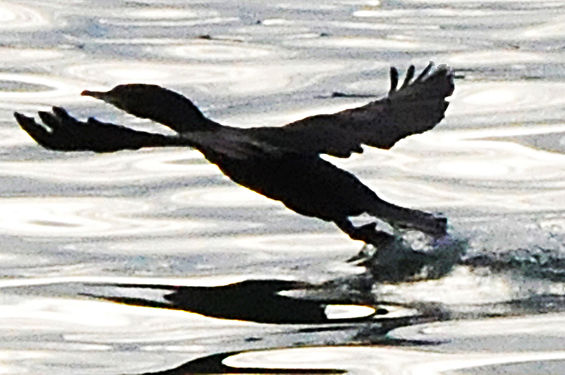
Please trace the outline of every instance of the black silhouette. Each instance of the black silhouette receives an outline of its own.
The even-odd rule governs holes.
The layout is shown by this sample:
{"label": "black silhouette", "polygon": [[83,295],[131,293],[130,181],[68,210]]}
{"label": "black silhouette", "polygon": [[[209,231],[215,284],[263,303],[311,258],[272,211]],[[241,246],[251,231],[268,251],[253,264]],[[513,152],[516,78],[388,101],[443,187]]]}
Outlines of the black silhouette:
{"label": "black silhouette", "polygon": [[305,369],[295,368],[269,368],[247,367],[233,367],[223,363],[225,359],[245,352],[228,352],[226,353],[219,353],[195,359],[176,368],[157,372],[145,373],[140,375],[182,375],[205,374],[274,374],[281,375],[290,374],[294,375],[305,374],[343,374],[348,371],[337,369],[319,369],[309,368]]}
{"label": "black silhouette", "polygon": [[205,117],[193,103],[182,95],[155,85],[137,84],[120,85],[107,92],[83,91],[82,95],[98,98],[131,114],[163,124],[177,132],[175,137],[139,131],[89,118],[85,123],[74,119],[62,108],[54,106],[52,112],[38,112],[44,125],[37,124],[33,118],[15,113],[16,120],[26,132],[41,145],[51,150],[109,152],[146,147],[187,146],[196,148],[211,162],[215,164],[234,181],[263,195],[282,202],[295,212],[333,222],[352,238],[378,246],[391,241],[392,236],[376,229],[376,222],[356,228],[348,218],[366,213],[387,221],[395,228],[413,228],[437,237],[446,234],[446,219],[427,213],[397,206],[384,201],[354,176],[319,157],[321,153],[341,157],[363,152],[362,144],[387,149],[404,137],[432,129],[443,117],[448,104],[445,100],[454,91],[453,72],[446,66],[433,67],[431,63],[414,79],[415,67],[410,65],[402,86],[398,88],[398,72],[394,67],[390,69],[391,86],[388,96],[360,107],[339,112],[308,117],[279,128],[261,127],[244,129],[221,125]]}
{"label": "black silhouette", "polygon": [[222,286],[207,287],[195,286],[178,286],[151,284],[91,284],[92,287],[103,286],[115,287],[124,290],[131,288],[137,290],[150,290],[162,292],[163,298],[159,300],[119,295],[107,295],[96,293],[81,293],[82,295],[99,298],[123,304],[188,311],[211,317],[274,324],[311,324],[348,323],[370,321],[374,315],[383,315],[387,311],[383,309],[375,309],[375,313],[366,316],[347,318],[334,318],[326,316],[325,309],[328,305],[337,304],[354,304],[353,300],[342,297],[310,299],[306,297],[289,297],[280,293],[285,291],[317,289],[315,285],[297,281],[271,280],[246,280],[241,282]]}

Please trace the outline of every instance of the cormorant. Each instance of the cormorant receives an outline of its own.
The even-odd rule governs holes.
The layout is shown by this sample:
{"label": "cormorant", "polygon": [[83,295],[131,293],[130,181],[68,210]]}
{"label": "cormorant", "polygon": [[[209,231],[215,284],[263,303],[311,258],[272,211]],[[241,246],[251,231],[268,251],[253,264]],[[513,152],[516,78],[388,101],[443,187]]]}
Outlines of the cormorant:
{"label": "cormorant", "polygon": [[353,153],[362,153],[362,144],[388,150],[399,140],[410,135],[427,131],[440,122],[448,105],[445,98],[451,95],[454,89],[452,70],[443,65],[434,68],[432,62],[414,79],[415,67],[410,65],[402,85],[398,89],[398,71],[392,66],[390,70],[391,86],[387,96],[362,106],[334,113],[311,116],[280,127],[268,127],[238,128],[222,125],[209,119],[187,98],[175,92],[155,85],[143,84],[121,84],[106,92],[84,90],[81,94],[100,99],[136,116],[149,119],[169,127],[177,133],[173,136],[144,132],[90,118],[85,122],[78,121],[60,107],[53,107],[51,112],[38,112],[43,125],[37,124],[34,119],[15,112],[15,117],[22,128],[43,147],[51,150],[109,152],[146,147],[185,146],[196,148],[232,180],[267,197],[278,200],[295,212],[333,222],[352,238],[376,245],[392,239],[390,234],[376,230],[376,223],[355,227],[349,219],[365,213],[384,220],[396,228],[412,228],[436,237],[446,234],[447,219],[420,211],[401,207],[382,200],[352,174],[319,157],[321,153],[346,158]]}

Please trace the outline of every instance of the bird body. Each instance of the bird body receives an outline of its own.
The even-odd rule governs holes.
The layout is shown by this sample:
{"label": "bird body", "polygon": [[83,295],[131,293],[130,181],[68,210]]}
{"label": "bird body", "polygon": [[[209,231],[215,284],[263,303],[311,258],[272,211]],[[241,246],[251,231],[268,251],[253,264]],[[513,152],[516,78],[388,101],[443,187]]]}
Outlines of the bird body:
{"label": "bird body", "polygon": [[370,196],[372,192],[363,185],[359,185],[356,177],[349,173],[320,158],[306,155],[291,154],[284,158],[258,158],[242,161],[231,161],[218,164],[221,170],[236,182],[270,198],[281,201],[289,208],[300,214],[308,216],[314,216],[327,221],[333,221],[341,217],[362,215],[367,202],[366,198]]}
{"label": "bird body", "polygon": [[150,119],[173,129],[178,134],[171,136],[139,131],[89,118],[87,122],[80,122],[72,117],[62,108],[54,107],[52,112],[38,112],[44,125],[37,124],[33,118],[14,113],[18,123],[41,145],[52,150],[110,152],[144,147],[187,146],[197,148],[206,159],[218,166],[222,172],[236,182],[267,197],[278,200],[297,213],[333,222],[352,238],[377,245],[388,235],[375,229],[375,223],[355,228],[349,218],[366,213],[387,221],[395,228],[413,228],[435,236],[446,234],[446,219],[427,213],[397,206],[381,199],[352,174],[319,157],[321,153],[346,158],[354,152],[363,152],[362,144],[388,149],[403,137],[432,129],[442,118],[448,104],[444,99],[453,92],[453,74],[447,67],[441,66],[431,72],[431,64],[414,80],[414,66],[409,68],[403,85],[398,89],[398,72],[391,67],[391,89],[386,97],[363,106],[335,113],[308,117],[279,128],[261,127],[244,129],[221,125],[205,117],[191,101],[176,92],[154,85],[136,84],[120,85],[107,92],[83,91],[82,95],[95,97],[137,116]]}

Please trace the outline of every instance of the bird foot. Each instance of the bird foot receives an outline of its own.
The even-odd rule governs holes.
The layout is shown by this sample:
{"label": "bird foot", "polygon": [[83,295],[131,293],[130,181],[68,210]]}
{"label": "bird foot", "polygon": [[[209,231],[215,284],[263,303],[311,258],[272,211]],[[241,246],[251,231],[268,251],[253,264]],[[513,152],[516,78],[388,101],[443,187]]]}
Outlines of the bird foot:
{"label": "bird foot", "polygon": [[355,239],[360,240],[377,248],[388,245],[394,240],[394,236],[386,232],[377,230],[376,227],[377,223],[370,223],[357,227],[353,227],[349,234],[351,238]]}
{"label": "bird foot", "polygon": [[435,216],[431,214],[416,212],[416,214],[410,221],[404,220],[393,221],[391,224],[398,229],[411,229],[420,231],[435,238],[441,238],[447,234],[447,218]]}

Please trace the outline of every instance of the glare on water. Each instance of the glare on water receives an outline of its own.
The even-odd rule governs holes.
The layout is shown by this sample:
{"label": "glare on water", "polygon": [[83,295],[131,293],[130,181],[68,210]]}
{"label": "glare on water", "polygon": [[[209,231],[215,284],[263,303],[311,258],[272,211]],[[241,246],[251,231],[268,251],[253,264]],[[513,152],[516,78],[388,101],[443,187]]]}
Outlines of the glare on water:
{"label": "glare on water", "polygon": [[[565,82],[563,43],[565,6],[561,1],[404,0],[400,1],[327,0],[315,2],[139,1],[0,1],[0,313],[0,374],[146,374],[184,366],[178,373],[217,371],[247,373],[277,369],[284,372],[410,374],[560,373],[565,366],[564,336],[565,286]],[[138,82],[162,84],[191,98],[212,119],[235,126],[276,126],[318,113],[328,113],[363,104],[388,92],[388,66],[423,68],[430,60],[454,67],[457,86],[444,119],[433,131],[403,140],[390,151],[370,149],[349,159],[327,159],[352,172],[384,198],[401,205],[442,213],[449,219],[450,240],[423,256],[422,272],[407,280],[392,272],[416,260],[407,255],[384,256],[368,268],[346,261],[362,250],[362,243],[351,240],[331,224],[297,214],[228,180],[196,151],[182,148],[150,149],[107,154],[50,152],[41,148],[18,127],[12,115],[15,110],[30,115],[57,105],[84,120],[89,116],[150,131],[170,132],[78,94],[84,89],[108,89],[120,83]]]}

